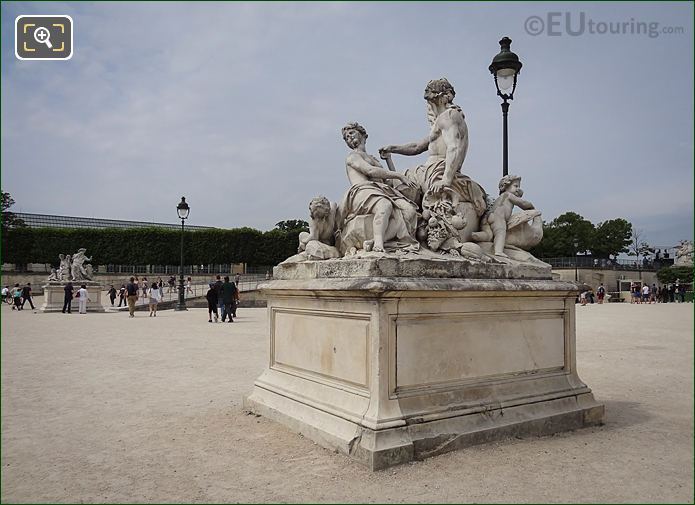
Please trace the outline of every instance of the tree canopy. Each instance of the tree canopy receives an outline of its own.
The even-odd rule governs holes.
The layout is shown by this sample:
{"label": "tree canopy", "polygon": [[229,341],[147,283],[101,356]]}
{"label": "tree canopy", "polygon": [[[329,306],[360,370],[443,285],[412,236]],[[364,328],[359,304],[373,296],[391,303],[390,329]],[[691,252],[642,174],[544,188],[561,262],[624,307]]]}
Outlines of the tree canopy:
{"label": "tree canopy", "polygon": [[15,202],[9,193],[1,191],[2,195],[2,232],[4,233],[11,228],[16,227],[20,227],[25,226],[24,221],[8,210]]}
{"label": "tree canopy", "polygon": [[303,220],[293,219],[295,220],[286,220],[276,223],[275,228],[283,231],[309,231],[309,223]]}
{"label": "tree canopy", "polygon": [[674,283],[677,279],[684,283],[693,283],[693,268],[688,266],[682,266],[680,267],[664,267],[657,272],[657,279],[663,284]]}
{"label": "tree canopy", "polygon": [[573,256],[577,253],[589,254],[598,258],[608,258],[628,251],[628,247],[632,242],[632,225],[623,218],[612,219],[595,225],[580,215],[574,212],[566,212],[548,223],[543,223],[544,236],[541,242],[530,251],[537,257],[564,257]]}

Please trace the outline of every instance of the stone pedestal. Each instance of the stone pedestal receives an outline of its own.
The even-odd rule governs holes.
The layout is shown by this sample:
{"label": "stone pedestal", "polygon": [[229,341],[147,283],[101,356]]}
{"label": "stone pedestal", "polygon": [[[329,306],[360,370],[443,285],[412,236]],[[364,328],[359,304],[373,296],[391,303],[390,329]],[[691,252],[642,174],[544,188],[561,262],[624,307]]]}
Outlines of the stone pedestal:
{"label": "stone pedestal", "polygon": [[[44,301],[40,309],[42,312],[58,312],[62,311],[65,296],[64,287],[67,283],[55,282],[49,282],[43,286],[44,292]],[[87,306],[87,312],[106,312],[101,302],[102,288],[100,283],[92,281],[79,281],[73,283],[74,288],[73,297],[80,288],[81,284],[85,284],[89,294],[89,300]],[[71,311],[77,312],[79,300],[77,298],[73,298]]]}
{"label": "stone pedestal", "polygon": [[[604,409],[577,375],[575,353],[575,284],[542,279],[486,279],[381,277],[279,279],[261,286],[267,297],[270,335],[270,362],[244,403],[247,409],[283,423],[324,446],[347,454],[375,470],[471,445],[515,435],[540,435],[602,423]],[[293,277],[278,267],[274,275]],[[320,268],[327,268],[327,262],[317,263]]]}

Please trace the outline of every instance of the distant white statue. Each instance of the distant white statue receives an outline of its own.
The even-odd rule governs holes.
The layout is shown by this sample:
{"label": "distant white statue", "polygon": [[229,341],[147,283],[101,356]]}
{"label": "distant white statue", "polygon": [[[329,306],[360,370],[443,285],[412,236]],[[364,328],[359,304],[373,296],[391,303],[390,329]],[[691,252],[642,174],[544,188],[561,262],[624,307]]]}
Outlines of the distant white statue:
{"label": "distant white statue", "polygon": [[47,279],[47,281],[60,281],[57,270],[55,268],[51,268],[51,272]]}
{"label": "distant white statue", "polygon": [[688,240],[684,240],[680,242],[680,243],[676,251],[676,257],[674,261],[674,266],[693,266],[693,242]]}
{"label": "distant white statue", "polygon": [[59,281],[68,281],[72,279],[71,264],[72,262],[71,255],[59,254],[59,267],[57,271],[57,276]]}
{"label": "distant white statue", "polygon": [[72,258],[72,280],[78,281],[83,280],[92,280],[92,269],[91,265],[85,263],[92,260],[85,255],[86,249],[84,248],[80,248],[77,253],[74,254]]}

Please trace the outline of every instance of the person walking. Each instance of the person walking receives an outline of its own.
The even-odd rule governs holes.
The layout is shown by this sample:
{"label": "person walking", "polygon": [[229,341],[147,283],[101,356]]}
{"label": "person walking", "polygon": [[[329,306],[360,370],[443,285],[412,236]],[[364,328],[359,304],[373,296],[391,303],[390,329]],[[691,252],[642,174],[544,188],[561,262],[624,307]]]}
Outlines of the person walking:
{"label": "person walking", "polygon": [[144,301],[147,297],[148,291],[148,282],[146,277],[143,277],[143,279],[140,285],[140,286],[142,290],[142,294]]}
{"label": "person walking", "polygon": [[233,317],[236,318],[237,316],[237,310],[240,298],[240,291],[238,285],[239,284],[231,283],[235,285],[234,301],[232,305],[232,309]]}
{"label": "person walking", "polygon": [[82,284],[76,295],[79,299],[78,305],[80,314],[87,314],[87,305],[88,301],[91,301],[88,296],[88,291],[85,284]]}
{"label": "person walking", "polygon": [[219,291],[215,283],[210,283],[208,292],[206,293],[206,297],[208,304],[209,321],[208,322],[212,323],[212,317],[214,312],[215,324],[218,320],[218,312],[217,308],[218,306],[218,295]]}
{"label": "person walking", "polygon": [[127,306],[126,297],[126,289],[125,284],[122,284],[118,291],[119,299],[119,303],[118,307],[122,307],[120,305]]}
{"label": "person walking", "polygon": [[216,276],[215,286],[218,291],[218,306],[220,314],[221,315],[223,310],[222,289],[223,282],[222,282],[220,274]]}
{"label": "person walking", "polygon": [[157,305],[161,300],[163,296],[162,291],[159,287],[157,283],[153,283],[150,289],[149,294],[149,301],[150,317],[156,317],[157,313]]}
{"label": "person walking", "polygon": [[645,283],[642,288],[641,290],[642,294],[642,303],[648,304],[650,299],[650,290],[649,285]]}
{"label": "person walking", "polygon": [[114,305],[115,299],[117,295],[117,292],[113,285],[110,285],[110,287],[107,293],[109,297],[111,304],[112,308]]}
{"label": "person walking", "polygon": [[675,303],[675,288],[673,284],[669,284],[668,287],[668,299],[670,303]]}
{"label": "person walking", "polygon": [[30,304],[32,310],[36,310],[32,300],[32,294],[31,283],[28,282],[22,289],[22,310],[27,300]]}
{"label": "person walking", "polygon": [[128,307],[129,307],[129,317],[134,319],[135,305],[138,298],[138,287],[135,278],[131,277],[129,282],[126,287]]}
{"label": "person walking", "polygon": [[192,279],[190,276],[187,278],[186,285],[186,294],[193,294],[192,285]]}
{"label": "person walking", "polygon": [[242,274],[238,273],[235,275],[235,279],[234,281],[237,288],[238,290],[239,288],[241,279],[241,275]]}
{"label": "person walking", "polygon": [[176,281],[175,275],[174,277],[173,275],[169,277],[168,283],[169,289],[168,288],[168,293],[170,293],[174,290]]}
{"label": "person walking", "polygon": [[64,287],[64,304],[62,309],[62,313],[66,313],[71,314],[71,306],[73,297],[74,289],[72,282],[68,282]]}
{"label": "person walking", "polygon": [[22,289],[19,284],[20,283],[16,283],[13,289],[13,299],[14,303],[13,310],[15,309],[18,311],[22,310],[21,298],[22,294]]}
{"label": "person walking", "polygon": [[603,304],[603,302],[605,295],[605,289],[602,283],[601,283],[599,287],[597,288],[597,292],[598,304]]}
{"label": "person walking", "polygon": [[680,299],[680,303],[685,303],[685,300],[686,288],[684,284],[680,284],[679,288],[678,289],[678,295]]}
{"label": "person walking", "polygon": [[233,306],[235,303],[236,286],[230,280],[229,276],[224,276],[224,282],[222,285],[222,299],[223,303],[222,320],[223,323],[228,317],[228,322],[233,323]]}

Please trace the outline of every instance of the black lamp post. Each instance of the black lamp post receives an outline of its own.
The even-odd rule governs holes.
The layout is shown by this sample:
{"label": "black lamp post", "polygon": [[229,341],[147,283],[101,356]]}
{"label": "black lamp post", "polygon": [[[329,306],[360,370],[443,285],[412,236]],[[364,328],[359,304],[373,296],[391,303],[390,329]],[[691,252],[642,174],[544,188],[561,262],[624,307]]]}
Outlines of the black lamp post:
{"label": "black lamp post", "polygon": [[510,51],[510,47],[512,40],[507,37],[503,37],[499,42],[501,50],[493,59],[489,69],[493,75],[497,91],[497,95],[504,99],[501,105],[503,113],[503,176],[508,175],[508,128],[507,119],[509,107],[509,100],[513,100],[513,96],[517,82],[517,77],[523,65],[516,54]]}
{"label": "black lamp post", "polygon": [[186,311],[187,309],[185,301],[184,280],[184,258],[183,254],[184,240],[184,222],[188,217],[190,209],[184,198],[186,197],[182,197],[180,202],[177,206],[177,210],[178,216],[181,220],[181,233],[180,266],[179,289],[179,297],[178,302],[175,308],[176,311]]}
{"label": "black lamp post", "polygon": [[574,259],[575,267],[575,281],[578,282],[578,264],[577,260],[578,252],[578,247],[579,243],[577,239],[575,239],[574,242],[574,249],[575,255],[574,253],[575,261]]}

